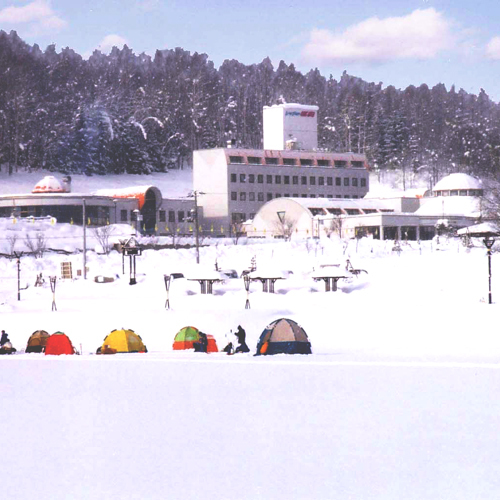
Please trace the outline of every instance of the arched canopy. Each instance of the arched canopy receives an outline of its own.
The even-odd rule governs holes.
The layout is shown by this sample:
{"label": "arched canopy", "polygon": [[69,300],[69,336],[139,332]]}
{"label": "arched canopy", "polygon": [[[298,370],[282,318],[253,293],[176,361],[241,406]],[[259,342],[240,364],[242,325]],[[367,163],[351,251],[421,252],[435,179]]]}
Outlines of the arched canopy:
{"label": "arched canopy", "polygon": [[134,198],[138,200],[139,206],[139,210],[143,208],[147,200],[151,200],[154,199],[155,208],[157,209],[161,206],[162,200],[162,193],[156,186],[136,186],[135,187],[119,189],[105,189],[96,191],[94,194],[100,196],[105,196],[115,198]]}

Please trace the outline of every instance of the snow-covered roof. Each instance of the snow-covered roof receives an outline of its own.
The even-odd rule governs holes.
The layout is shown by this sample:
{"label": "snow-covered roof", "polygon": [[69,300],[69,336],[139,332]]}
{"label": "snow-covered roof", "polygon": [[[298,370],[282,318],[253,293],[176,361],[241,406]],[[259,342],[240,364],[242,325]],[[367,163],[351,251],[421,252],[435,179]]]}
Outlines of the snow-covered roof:
{"label": "snow-covered roof", "polygon": [[463,173],[454,173],[447,176],[442,179],[433,187],[433,191],[449,190],[472,189],[482,189],[482,185],[480,180],[467,174]]}
{"label": "snow-covered roof", "polygon": [[33,189],[31,193],[48,193],[65,192],[65,190],[57,178],[53,176],[46,176],[39,181]]}
{"label": "snow-covered roof", "polygon": [[463,235],[468,235],[472,236],[483,237],[487,235],[500,235],[500,231],[497,225],[493,223],[489,222],[486,222],[466,227],[458,230],[456,234]]}
{"label": "snow-covered roof", "polygon": [[415,213],[416,215],[423,216],[462,216],[479,217],[481,212],[480,201],[478,197],[464,196],[438,196],[440,197],[426,198],[422,199],[423,203],[419,209]]}

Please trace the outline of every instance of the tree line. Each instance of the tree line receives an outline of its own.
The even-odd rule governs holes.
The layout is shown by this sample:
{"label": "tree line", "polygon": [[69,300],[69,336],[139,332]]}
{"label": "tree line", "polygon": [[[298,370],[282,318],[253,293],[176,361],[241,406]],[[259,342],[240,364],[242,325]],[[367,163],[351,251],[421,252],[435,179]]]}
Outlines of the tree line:
{"label": "tree line", "polygon": [[154,58],[144,54],[137,55],[125,45],[122,49],[114,48],[108,56],[96,50],[87,60],[68,47],[57,53],[54,44],[42,51],[36,44],[29,46],[16,33],[0,31],[0,164],[14,175],[20,168],[92,175],[128,173],[147,174],[191,165],[192,150],[225,146],[228,140],[234,140],[239,147],[262,148],[262,106],[288,102],[318,105],[318,147],[337,152],[353,151],[366,154],[372,167],[378,171],[397,170],[409,175],[426,174],[432,184],[447,173],[460,171],[492,179],[500,172],[500,107],[482,90],[476,95],[439,84],[431,88],[426,85],[410,86],[403,90],[364,81],[345,72],[337,79],[323,76],[316,68],[304,74],[282,61],[276,69],[268,58],[257,64],[245,65],[235,60],[226,60],[217,70],[206,54],[191,53],[180,48],[156,51]]}

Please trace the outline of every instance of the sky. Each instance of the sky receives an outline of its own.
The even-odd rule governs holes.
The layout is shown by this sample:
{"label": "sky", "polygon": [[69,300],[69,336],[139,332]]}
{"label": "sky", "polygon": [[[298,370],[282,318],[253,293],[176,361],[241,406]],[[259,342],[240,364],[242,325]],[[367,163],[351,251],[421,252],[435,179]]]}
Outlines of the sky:
{"label": "sky", "polygon": [[431,87],[439,83],[476,94],[483,88],[493,101],[500,102],[500,90],[497,76],[500,70],[500,3],[490,0],[474,3],[464,0],[352,0],[345,2],[330,0],[315,0],[312,4],[295,0],[276,0],[272,2],[261,0],[229,1],[179,0],[0,0],[0,29],[7,31],[14,30],[29,44],[36,43],[43,49],[54,42],[58,51],[68,46],[87,58],[96,48],[107,54],[114,45],[121,48],[125,42],[136,53],[154,54],[156,50],[180,47],[191,52],[206,53],[218,68],[226,59],[235,59],[245,64],[259,63],[268,56],[276,68],[281,60],[294,64],[303,74],[317,67],[324,76],[339,79],[343,71],[368,81],[404,88],[425,83]]}

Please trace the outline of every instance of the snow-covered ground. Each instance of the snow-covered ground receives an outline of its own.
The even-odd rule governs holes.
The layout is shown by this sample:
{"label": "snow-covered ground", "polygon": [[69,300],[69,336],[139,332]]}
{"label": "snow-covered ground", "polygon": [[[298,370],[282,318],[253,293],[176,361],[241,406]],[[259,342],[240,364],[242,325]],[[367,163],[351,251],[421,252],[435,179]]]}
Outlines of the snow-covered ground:
{"label": "snow-covered ground", "polygon": [[[489,499],[498,497],[500,452],[498,430],[500,407],[496,397],[500,383],[500,336],[497,330],[500,298],[500,259],[493,253],[493,304],[488,304],[487,257],[480,242],[468,249],[456,240],[402,244],[402,253],[393,252],[393,242],[331,240],[284,242],[205,240],[197,266],[195,249],[147,250],[137,259],[137,285],[129,285],[128,258],[122,273],[122,256],[114,251],[108,256],[95,253],[96,242],[89,233],[88,277],[57,281],[55,296],[58,311],[51,311],[53,296],[47,277],[60,275],[61,262],[71,262],[74,276],[83,265],[83,256],[46,253],[42,258],[21,257],[20,268],[21,300],[17,300],[17,260],[0,257],[0,328],[7,331],[18,354],[0,357],[0,417],[3,427],[0,457],[4,471],[2,498],[11,499],[398,499]],[[311,356],[252,356],[264,326],[280,317],[292,318],[304,327],[313,346]],[[197,281],[188,281],[218,267],[242,272],[255,256],[258,267],[294,273],[276,283],[276,294],[263,293],[260,283],[251,283],[250,309],[245,309],[246,293],[241,278],[214,285],[214,295],[201,295]],[[221,349],[239,324],[245,328],[252,353],[232,356],[172,351],[172,343],[177,330],[190,324],[214,336]],[[65,332],[83,355],[57,357],[23,353],[29,335],[37,329]],[[141,334],[149,353],[98,357],[94,353],[111,330],[124,327]],[[323,283],[312,281],[311,272],[326,264],[345,265],[346,259],[369,273],[341,281],[337,292],[325,292]],[[82,228],[50,225],[42,229],[51,248],[81,248]],[[27,229],[0,226],[0,253],[9,253],[9,235],[19,234],[14,249],[23,250]],[[180,271],[187,277],[172,281],[169,310],[165,309],[166,292],[163,275]],[[129,235],[132,228],[116,226],[113,237]],[[90,179],[81,178],[81,192],[91,192]],[[39,272],[47,279],[43,287],[33,286]],[[98,276],[115,277],[112,283],[95,282]],[[2,180],[3,193],[14,190]],[[39,176],[18,192],[27,192]]]}

